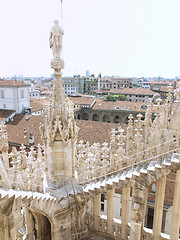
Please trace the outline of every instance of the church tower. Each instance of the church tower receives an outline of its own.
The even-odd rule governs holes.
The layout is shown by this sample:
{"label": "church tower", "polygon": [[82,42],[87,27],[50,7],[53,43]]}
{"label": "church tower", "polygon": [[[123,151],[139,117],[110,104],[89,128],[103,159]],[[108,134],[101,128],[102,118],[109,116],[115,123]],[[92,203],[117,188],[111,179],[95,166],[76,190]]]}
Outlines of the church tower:
{"label": "church tower", "polygon": [[63,30],[59,26],[58,21],[54,21],[55,25],[51,30],[50,37],[50,46],[52,49],[54,57],[51,62],[51,66],[54,70],[53,91],[52,99],[50,101],[45,107],[44,110],[43,122],[41,123],[40,130],[42,138],[44,142],[45,147],[45,151],[47,162],[46,161],[48,176],[50,180],[55,181],[68,180],[74,177],[75,153],[75,145],[77,134],[77,129],[76,125],[74,121],[73,104],[69,99],[65,96],[61,77],[62,75],[61,71],[64,67],[64,63],[60,56],[61,55]]}

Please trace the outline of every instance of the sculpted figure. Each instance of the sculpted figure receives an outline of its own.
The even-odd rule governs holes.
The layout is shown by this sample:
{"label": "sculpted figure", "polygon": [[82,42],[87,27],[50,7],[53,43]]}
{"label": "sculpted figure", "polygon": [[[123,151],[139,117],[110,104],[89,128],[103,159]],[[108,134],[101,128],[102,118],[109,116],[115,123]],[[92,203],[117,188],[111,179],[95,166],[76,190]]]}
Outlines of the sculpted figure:
{"label": "sculpted figure", "polygon": [[62,29],[59,25],[59,24],[58,20],[55,20],[54,23],[54,25],[51,30],[50,35],[49,41],[50,45],[50,48],[52,48],[52,50],[54,58],[60,58],[62,46],[62,35],[64,35],[64,33]]}

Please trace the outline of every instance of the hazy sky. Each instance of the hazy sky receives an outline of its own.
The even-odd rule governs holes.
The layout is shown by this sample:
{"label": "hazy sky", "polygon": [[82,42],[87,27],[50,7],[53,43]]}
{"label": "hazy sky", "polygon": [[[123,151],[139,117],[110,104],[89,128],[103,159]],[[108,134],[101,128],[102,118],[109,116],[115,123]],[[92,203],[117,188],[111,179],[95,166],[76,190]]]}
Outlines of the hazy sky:
{"label": "hazy sky", "polygon": [[[85,75],[87,68],[92,73],[106,75],[117,75],[127,77],[137,76],[138,77],[144,76],[148,77],[158,76],[171,77],[180,76],[180,0],[63,0],[63,27],[65,34],[63,40],[63,58],[65,62],[64,76],[68,76],[76,74]],[[52,53],[49,47],[49,33],[55,19],[61,19],[61,13],[60,0],[0,0],[0,29],[1,33],[0,42],[0,76],[9,76],[22,74],[25,76],[49,76],[54,72],[50,67],[50,61],[52,57]]]}

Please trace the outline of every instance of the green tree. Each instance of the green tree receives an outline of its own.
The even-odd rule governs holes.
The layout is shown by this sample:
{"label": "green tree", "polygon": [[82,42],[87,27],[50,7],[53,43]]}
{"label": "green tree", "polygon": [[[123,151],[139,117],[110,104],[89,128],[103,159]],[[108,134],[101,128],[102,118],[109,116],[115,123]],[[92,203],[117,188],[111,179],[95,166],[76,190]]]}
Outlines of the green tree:
{"label": "green tree", "polygon": [[116,101],[117,97],[116,95],[107,95],[106,98],[106,100],[111,101]]}
{"label": "green tree", "polygon": [[118,100],[123,101],[124,101],[128,98],[124,95],[120,94],[118,96]]}

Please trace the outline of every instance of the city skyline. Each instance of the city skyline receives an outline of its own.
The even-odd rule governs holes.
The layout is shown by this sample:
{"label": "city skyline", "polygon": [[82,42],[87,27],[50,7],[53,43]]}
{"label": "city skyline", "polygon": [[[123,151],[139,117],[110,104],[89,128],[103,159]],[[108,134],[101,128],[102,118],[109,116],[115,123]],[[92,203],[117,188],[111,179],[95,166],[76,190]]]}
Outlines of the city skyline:
{"label": "city skyline", "polygon": [[[122,0],[79,0],[75,1],[71,0],[63,0],[63,21],[62,25],[65,33],[63,40],[63,52],[62,57],[65,62],[65,68],[63,71],[63,76],[71,76],[76,74],[85,75],[87,69],[93,74],[112,75],[116,75],[124,77],[174,77],[180,75],[178,57],[180,54],[180,35],[178,29],[180,2],[177,0],[170,1],[166,0],[153,1],[145,0],[128,0],[125,2]],[[34,0],[28,1],[18,0],[15,2],[11,0],[5,2],[0,0],[2,13],[0,17],[0,24],[2,36],[0,42],[0,50],[1,54],[0,67],[0,76],[3,77],[23,74],[25,76],[49,76],[54,73],[50,67],[50,62],[52,55],[48,42],[50,30],[55,19],[61,20],[61,13],[60,0],[46,1],[38,0],[38,2]]]}

